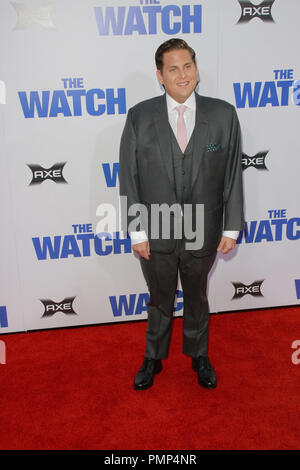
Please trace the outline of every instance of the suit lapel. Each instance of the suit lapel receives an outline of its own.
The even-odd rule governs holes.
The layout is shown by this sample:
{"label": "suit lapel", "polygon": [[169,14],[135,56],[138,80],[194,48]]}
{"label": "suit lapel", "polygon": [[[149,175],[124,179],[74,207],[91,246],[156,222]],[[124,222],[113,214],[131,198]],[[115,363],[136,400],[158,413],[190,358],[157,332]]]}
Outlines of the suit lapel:
{"label": "suit lapel", "polygon": [[200,165],[204,155],[204,152],[207,141],[208,131],[208,122],[203,108],[201,96],[195,93],[196,99],[196,113],[194,133],[193,150],[192,173],[192,181],[191,190],[196,181],[200,167]]}
{"label": "suit lapel", "polygon": [[157,103],[154,115],[154,122],[161,152],[162,159],[172,187],[173,189],[175,186],[173,167],[172,152],[170,137],[170,131],[171,131],[168,118],[166,99],[165,93]]}

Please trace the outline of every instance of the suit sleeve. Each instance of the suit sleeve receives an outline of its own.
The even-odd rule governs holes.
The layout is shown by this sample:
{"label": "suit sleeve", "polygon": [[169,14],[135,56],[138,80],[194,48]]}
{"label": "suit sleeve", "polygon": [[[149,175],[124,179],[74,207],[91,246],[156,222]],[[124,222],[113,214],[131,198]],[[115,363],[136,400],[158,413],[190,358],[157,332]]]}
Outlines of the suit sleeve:
{"label": "suit sleeve", "polygon": [[[140,205],[139,184],[137,158],[137,143],[136,134],[132,119],[132,111],[131,108],[128,112],[127,118],[120,142],[119,161],[119,175],[121,204],[121,222],[123,231],[127,232],[130,227],[129,224],[139,215],[138,212],[134,215],[128,215],[128,209],[135,204]],[[135,232],[145,230],[141,221],[139,225],[135,230]],[[126,196],[126,204],[124,204],[125,198]]]}
{"label": "suit sleeve", "polygon": [[229,152],[225,175],[224,188],[224,230],[234,230],[241,231],[244,227],[243,195],[242,169],[241,162],[241,135],[240,126],[235,108],[232,106],[232,117],[231,132],[229,142]]}

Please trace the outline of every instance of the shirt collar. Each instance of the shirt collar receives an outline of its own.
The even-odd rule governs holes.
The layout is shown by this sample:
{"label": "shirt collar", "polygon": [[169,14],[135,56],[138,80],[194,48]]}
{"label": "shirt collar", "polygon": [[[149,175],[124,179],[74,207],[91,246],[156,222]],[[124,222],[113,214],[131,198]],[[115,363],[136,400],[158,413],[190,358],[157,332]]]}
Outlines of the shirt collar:
{"label": "shirt collar", "polygon": [[167,107],[168,113],[172,111],[173,111],[176,106],[184,105],[190,109],[194,110],[194,112],[196,108],[196,104],[195,93],[193,92],[184,103],[177,103],[171,96],[166,93]]}

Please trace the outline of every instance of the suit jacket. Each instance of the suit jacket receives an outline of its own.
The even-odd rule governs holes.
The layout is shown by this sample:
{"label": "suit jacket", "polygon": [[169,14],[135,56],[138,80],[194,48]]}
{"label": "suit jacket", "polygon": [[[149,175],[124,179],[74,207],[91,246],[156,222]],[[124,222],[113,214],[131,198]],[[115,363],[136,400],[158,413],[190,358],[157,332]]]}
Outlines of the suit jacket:
{"label": "suit jacket", "polygon": [[[197,204],[204,204],[204,242],[202,248],[192,252],[196,256],[204,256],[212,253],[217,249],[223,230],[242,230],[244,225],[241,158],[240,128],[235,108],[225,101],[196,94],[196,116],[193,137],[193,146],[191,184],[188,201],[194,209]],[[171,129],[168,118],[166,94],[139,103],[129,110],[120,145],[119,175],[120,179],[120,196],[127,196],[128,208],[133,204],[143,204],[150,209],[152,204],[167,204],[171,206],[176,202],[175,183],[174,179],[172,149],[170,138]],[[160,238],[152,239],[150,230],[151,224],[148,218],[148,235],[151,251],[170,253],[175,249],[176,241],[172,235],[167,239]],[[121,220],[127,224],[123,229],[136,217],[126,214]],[[147,230],[141,221],[140,230]]]}

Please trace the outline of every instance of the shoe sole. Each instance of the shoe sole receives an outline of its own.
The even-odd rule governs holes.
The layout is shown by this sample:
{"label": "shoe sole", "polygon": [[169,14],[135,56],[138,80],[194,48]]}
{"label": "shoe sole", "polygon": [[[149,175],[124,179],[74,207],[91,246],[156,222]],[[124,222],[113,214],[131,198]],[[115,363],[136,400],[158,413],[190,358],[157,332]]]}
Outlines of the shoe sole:
{"label": "shoe sole", "polygon": [[198,380],[199,385],[200,385],[205,388],[208,389],[212,389],[217,387],[217,383],[215,384],[209,385],[202,382]]}
{"label": "shoe sole", "polygon": [[[146,385],[141,387],[138,386],[134,384],[134,390],[139,391],[143,391],[148,389],[152,386],[154,381],[152,377],[152,381]],[[154,370],[153,376],[159,374],[162,370],[162,365],[161,363],[157,370]]]}

